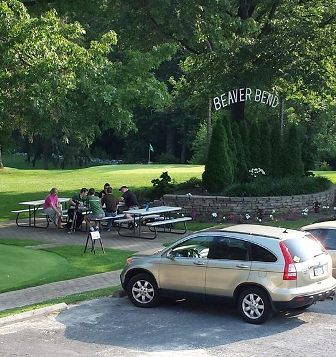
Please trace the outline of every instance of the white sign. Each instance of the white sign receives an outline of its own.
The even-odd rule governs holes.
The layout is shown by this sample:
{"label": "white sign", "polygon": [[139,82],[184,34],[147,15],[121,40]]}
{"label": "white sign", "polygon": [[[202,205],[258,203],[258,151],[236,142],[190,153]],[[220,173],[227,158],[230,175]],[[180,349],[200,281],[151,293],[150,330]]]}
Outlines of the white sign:
{"label": "white sign", "polygon": [[259,102],[274,108],[278,106],[279,102],[279,99],[277,95],[268,92],[260,89],[256,89],[254,90],[250,88],[241,88],[239,89],[234,89],[224,93],[219,96],[213,98],[213,103],[216,111],[220,109],[228,106],[235,103],[240,102],[252,101]]}
{"label": "white sign", "polygon": [[92,240],[96,240],[101,238],[100,236],[100,232],[98,231],[92,231],[94,232],[90,232],[91,238]]}

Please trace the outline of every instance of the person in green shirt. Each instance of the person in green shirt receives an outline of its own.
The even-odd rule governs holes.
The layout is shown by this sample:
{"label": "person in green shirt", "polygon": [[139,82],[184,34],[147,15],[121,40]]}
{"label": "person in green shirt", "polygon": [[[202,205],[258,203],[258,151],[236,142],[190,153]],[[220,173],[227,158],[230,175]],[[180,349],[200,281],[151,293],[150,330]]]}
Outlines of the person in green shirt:
{"label": "person in green shirt", "polygon": [[[86,201],[88,190],[87,188],[82,188],[78,194],[73,195],[71,199],[69,200],[68,219],[68,223],[67,221],[66,227],[72,230],[68,232],[71,233],[72,231],[79,230],[81,226],[84,219],[84,215],[82,213],[78,208],[80,206],[84,206]],[[75,220],[75,222],[72,221]]]}
{"label": "person in green shirt", "polygon": [[102,207],[101,202],[98,196],[95,196],[95,190],[94,188],[90,188],[86,199],[86,203],[87,207],[91,210],[91,214],[87,215],[85,218],[85,220],[88,225],[90,229],[90,231],[99,230],[98,226],[93,227],[91,223],[91,221],[105,217],[105,213]]}

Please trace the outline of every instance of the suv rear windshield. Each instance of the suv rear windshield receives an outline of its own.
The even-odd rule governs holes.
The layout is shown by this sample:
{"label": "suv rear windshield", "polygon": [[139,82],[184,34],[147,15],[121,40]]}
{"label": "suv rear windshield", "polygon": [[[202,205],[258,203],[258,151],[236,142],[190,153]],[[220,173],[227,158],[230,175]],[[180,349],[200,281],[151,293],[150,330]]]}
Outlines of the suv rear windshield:
{"label": "suv rear windshield", "polygon": [[294,239],[288,239],[284,241],[284,242],[288,249],[291,255],[294,262],[296,263],[303,262],[325,253],[322,246],[320,244],[310,233],[302,238]]}

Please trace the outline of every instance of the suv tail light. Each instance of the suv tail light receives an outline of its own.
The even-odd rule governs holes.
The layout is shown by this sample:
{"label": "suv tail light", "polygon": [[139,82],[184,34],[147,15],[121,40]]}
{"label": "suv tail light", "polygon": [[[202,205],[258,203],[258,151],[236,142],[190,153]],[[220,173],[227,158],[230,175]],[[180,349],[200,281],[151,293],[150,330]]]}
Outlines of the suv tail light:
{"label": "suv tail light", "polygon": [[280,246],[285,262],[285,264],[283,276],[283,280],[297,280],[297,273],[293,259],[288,249],[288,248],[283,241],[280,242]]}

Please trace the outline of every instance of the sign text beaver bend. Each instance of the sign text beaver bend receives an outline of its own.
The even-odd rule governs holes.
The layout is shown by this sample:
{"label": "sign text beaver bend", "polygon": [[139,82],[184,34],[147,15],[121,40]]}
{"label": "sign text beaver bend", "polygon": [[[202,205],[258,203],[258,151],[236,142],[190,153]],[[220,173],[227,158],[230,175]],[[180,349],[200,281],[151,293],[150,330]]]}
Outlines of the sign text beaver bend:
{"label": "sign text beaver bend", "polygon": [[239,89],[234,89],[224,93],[219,96],[213,98],[213,103],[216,111],[222,108],[226,107],[230,105],[238,102],[253,101],[262,103],[271,107],[277,107],[279,103],[279,99],[277,95],[272,94],[266,91],[259,89],[254,90],[250,88],[241,88]]}

